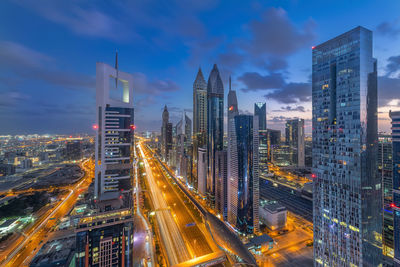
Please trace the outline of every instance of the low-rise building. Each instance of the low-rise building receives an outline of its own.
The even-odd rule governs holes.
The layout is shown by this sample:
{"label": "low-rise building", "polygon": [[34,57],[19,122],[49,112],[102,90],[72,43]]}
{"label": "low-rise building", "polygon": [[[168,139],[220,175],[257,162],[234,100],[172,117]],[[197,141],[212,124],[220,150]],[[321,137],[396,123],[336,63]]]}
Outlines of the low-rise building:
{"label": "low-rise building", "polygon": [[275,230],[283,228],[286,226],[287,216],[287,209],[278,202],[277,201],[274,201],[270,202],[261,202],[260,208],[259,212],[261,221],[265,224],[272,230]]}

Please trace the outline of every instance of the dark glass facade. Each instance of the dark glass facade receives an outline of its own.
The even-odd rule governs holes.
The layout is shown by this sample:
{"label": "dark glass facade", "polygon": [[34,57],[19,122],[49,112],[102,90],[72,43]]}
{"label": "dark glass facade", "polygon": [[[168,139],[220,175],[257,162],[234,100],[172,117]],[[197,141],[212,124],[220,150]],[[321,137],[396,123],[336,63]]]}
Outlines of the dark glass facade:
{"label": "dark glass facade", "polygon": [[315,266],[379,266],[382,262],[382,207],[381,180],[377,172],[377,80],[376,61],[372,56],[372,32],[362,27],[358,27],[313,48],[312,55],[312,161],[314,178],[313,188],[314,250]]}
{"label": "dark glass facade", "polygon": [[394,258],[395,266],[400,266],[400,112],[390,112],[390,116],[392,120],[392,142],[393,172],[393,203],[392,203],[394,231],[393,230],[394,248]]}
{"label": "dark glass facade", "polygon": [[259,102],[254,104],[254,115],[259,117],[259,130],[266,130],[267,128],[266,108],[266,103]]}

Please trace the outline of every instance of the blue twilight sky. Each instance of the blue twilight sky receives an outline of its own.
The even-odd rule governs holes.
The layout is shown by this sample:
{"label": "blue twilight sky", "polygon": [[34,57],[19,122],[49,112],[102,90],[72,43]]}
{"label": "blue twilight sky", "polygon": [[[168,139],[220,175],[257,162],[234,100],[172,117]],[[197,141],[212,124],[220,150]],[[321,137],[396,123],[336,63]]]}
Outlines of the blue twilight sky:
{"label": "blue twilight sky", "polygon": [[184,110],[192,111],[192,85],[200,65],[207,80],[213,64],[217,62],[227,92],[228,77],[232,74],[232,86],[238,93],[239,109],[244,113],[253,112],[253,102],[267,101],[268,128],[282,129],[286,118],[300,117],[306,119],[306,132],[310,132],[311,106],[311,87],[309,83],[311,71],[311,47],[360,25],[374,31],[374,55],[379,61],[379,128],[388,132],[389,126],[387,111],[398,108],[400,97],[400,0],[375,1],[369,0],[358,1],[338,0],[313,1],[309,0],[243,1],[181,0],[158,1],[148,0],[123,1],[51,0],[2,0],[0,7],[0,134],[49,133],[73,133],[92,132],[91,127],[95,119],[95,62],[100,61],[114,65],[115,49],[119,51],[119,68],[134,75],[136,122],[138,130],[159,130],[161,123],[161,114],[164,104],[168,105],[172,121],[176,123]]}

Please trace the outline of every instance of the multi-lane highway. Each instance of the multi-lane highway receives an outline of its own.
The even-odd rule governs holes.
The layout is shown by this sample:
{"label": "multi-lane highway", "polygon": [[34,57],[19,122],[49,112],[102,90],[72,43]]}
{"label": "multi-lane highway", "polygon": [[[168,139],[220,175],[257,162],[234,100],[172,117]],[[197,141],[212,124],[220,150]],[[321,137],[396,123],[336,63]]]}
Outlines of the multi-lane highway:
{"label": "multi-lane highway", "polygon": [[165,193],[159,187],[159,181],[156,181],[146,155],[143,150],[143,144],[139,141],[139,148],[146,172],[152,202],[154,206],[156,219],[163,245],[167,255],[169,265],[174,265],[191,259],[189,252],[187,247],[171,212],[165,200]]}
{"label": "multi-lane highway", "polygon": [[80,194],[87,190],[91,182],[94,175],[94,163],[91,161],[86,161],[81,165],[85,171],[84,177],[77,183],[68,188],[69,192],[61,202],[60,202],[44,216],[40,218],[35,222],[34,226],[25,232],[25,238],[15,243],[13,247],[9,249],[10,253],[1,259],[0,266],[24,266],[29,264],[26,260],[27,258],[31,259],[32,254],[38,251],[43,243],[47,240],[49,232],[56,226],[58,220],[67,214],[74,206]]}

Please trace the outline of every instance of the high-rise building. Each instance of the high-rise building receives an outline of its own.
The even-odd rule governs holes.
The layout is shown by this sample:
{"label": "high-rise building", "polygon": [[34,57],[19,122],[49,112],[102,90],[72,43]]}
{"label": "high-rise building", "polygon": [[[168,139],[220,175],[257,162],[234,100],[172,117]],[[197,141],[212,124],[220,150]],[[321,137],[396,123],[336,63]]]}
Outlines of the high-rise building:
{"label": "high-rise building", "polygon": [[312,135],[313,187],[314,254],[315,266],[378,266],[382,261],[382,207],[381,180],[377,173],[377,78],[376,61],[372,56],[372,32],[362,27],[358,27],[312,48]]}
{"label": "high-rise building", "polygon": [[291,164],[303,168],[305,165],[305,146],[304,123],[304,119],[294,119],[292,120],[287,120],[286,124],[285,133],[285,139],[286,143],[290,148],[292,157],[291,158]]}
{"label": "high-rise building", "polygon": [[232,158],[232,154],[235,150],[236,151],[233,145],[233,141],[232,138],[234,134],[233,131],[235,130],[234,125],[234,119],[236,115],[239,115],[238,108],[238,103],[236,93],[236,91],[231,89],[231,78],[229,78],[229,90],[227,100],[228,104],[227,117],[228,144],[227,155],[227,180],[228,178],[227,185],[227,198],[228,206],[231,202],[230,198],[233,192],[229,191],[233,188],[228,184],[230,184],[230,180],[234,178],[232,176],[231,174]]}
{"label": "high-rise building", "polygon": [[207,152],[205,148],[198,148],[198,167],[197,165],[198,173],[198,185],[197,189],[200,194],[204,196],[206,195],[207,172]]}
{"label": "high-rise building", "polygon": [[179,175],[186,178],[187,182],[191,182],[189,178],[191,178],[191,173],[188,172],[188,170],[191,170],[191,166],[188,165],[192,156],[189,152],[189,149],[192,153],[191,148],[192,122],[185,112],[184,112],[181,120],[177,123],[176,128],[176,141],[177,139],[176,148],[179,165],[178,163],[178,171]]}
{"label": "high-rise building", "polygon": [[192,170],[192,181],[188,183],[190,183],[193,188],[197,188],[198,186],[197,182],[198,178],[198,157],[199,153],[198,148],[206,148],[207,132],[207,84],[205,80],[202,72],[200,67],[193,85],[193,142]]}
{"label": "high-rise building", "polygon": [[268,171],[268,130],[259,130],[259,167],[260,173],[262,173]]}
{"label": "high-rise building", "polygon": [[383,206],[383,220],[382,243],[382,250],[384,257],[385,262],[393,262],[394,253],[393,246],[394,248],[393,239],[393,211],[391,206],[393,202],[393,173],[392,150],[392,140],[390,135],[386,135],[380,134],[378,137],[378,173],[381,178],[382,182]]}
{"label": "high-rise building", "polygon": [[259,130],[267,130],[267,126],[266,109],[266,103],[260,102],[258,102],[254,104],[254,115],[259,117]]}
{"label": "high-rise building", "polygon": [[172,149],[173,143],[173,139],[174,133],[173,135],[174,128],[172,123],[171,122],[167,122],[165,128],[165,161],[168,163],[170,163],[171,159],[170,158],[170,153]]}
{"label": "high-rise building", "polygon": [[228,219],[227,218],[227,203],[228,199],[227,190],[227,152],[226,150],[216,151],[216,177],[215,202],[216,212],[221,215],[224,220]]}
{"label": "high-rise building", "polygon": [[259,231],[259,184],[258,161],[258,149],[259,145],[258,128],[258,117],[249,115],[236,115],[233,123],[234,129],[228,146],[231,150],[231,159],[229,162],[230,166],[229,189],[230,194],[228,204],[228,221],[236,227],[240,232],[250,234]]}
{"label": "high-rise building", "polygon": [[215,167],[215,156],[217,151],[223,150],[224,122],[224,87],[216,64],[215,63],[209,77],[207,87],[207,157],[208,161],[207,180],[207,197],[211,207],[214,208],[215,202],[215,182],[216,178]]}
{"label": "high-rise building", "polygon": [[81,218],[76,229],[76,266],[131,266],[133,257],[133,216],[132,193],[133,173],[134,128],[133,89],[133,79],[132,75],[118,70],[117,62],[115,69],[103,63],[97,63],[96,68],[97,131],[95,149],[95,201],[98,211],[88,217]]}
{"label": "high-rise building", "polygon": [[268,133],[267,139],[267,153],[268,161],[273,161],[272,154],[273,156],[273,151],[278,148],[281,142],[281,130],[267,129],[267,135]]}
{"label": "high-rise building", "polygon": [[395,266],[400,266],[400,111],[391,111],[390,115],[392,127],[392,141],[393,173],[393,202],[391,205],[393,212],[393,226],[394,230],[393,234],[394,248],[394,260]]}
{"label": "high-rise building", "polygon": [[[167,135],[169,119],[169,114],[166,104],[165,106],[162,114],[162,118],[161,137],[161,153],[163,157],[163,158],[166,162],[168,160],[169,148],[168,143],[169,135]],[[170,130],[171,132],[171,134],[170,139],[171,137],[170,143],[172,143],[172,126]]]}

